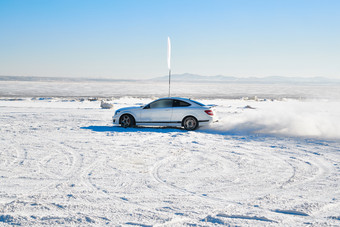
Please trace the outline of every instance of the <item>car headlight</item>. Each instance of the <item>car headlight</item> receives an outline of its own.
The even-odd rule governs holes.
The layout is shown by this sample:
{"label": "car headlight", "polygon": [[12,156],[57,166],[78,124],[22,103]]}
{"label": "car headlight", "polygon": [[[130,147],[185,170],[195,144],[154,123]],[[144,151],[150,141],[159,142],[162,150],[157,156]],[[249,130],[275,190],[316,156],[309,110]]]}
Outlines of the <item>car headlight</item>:
{"label": "car headlight", "polygon": [[118,109],[116,112],[115,110],[115,115],[117,115],[120,111]]}

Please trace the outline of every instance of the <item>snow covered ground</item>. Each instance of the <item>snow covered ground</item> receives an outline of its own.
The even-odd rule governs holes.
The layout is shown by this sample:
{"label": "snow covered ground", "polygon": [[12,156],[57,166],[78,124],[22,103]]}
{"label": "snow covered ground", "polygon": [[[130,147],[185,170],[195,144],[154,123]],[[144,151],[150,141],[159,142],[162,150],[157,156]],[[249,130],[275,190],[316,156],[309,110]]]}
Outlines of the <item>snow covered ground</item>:
{"label": "snow covered ground", "polygon": [[[208,104],[216,104],[220,121],[214,125],[191,132],[176,128],[157,128],[143,127],[126,129],[112,125],[111,120],[114,110],[100,109],[100,101],[81,101],[75,98],[62,98],[40,99],[3,97],[0,101],[0,225],[41,225],[62,224],[68,226],[107,225],[114,226],[212,226],[218,225],[245,226],[263,225],[268,226],[340,225],[340,100],[303,100],[261,101],[234,99],[221,99],[197,100]],[[150,102],[152,98],[135,98],[123,97],[112,101],[115,108]]]}

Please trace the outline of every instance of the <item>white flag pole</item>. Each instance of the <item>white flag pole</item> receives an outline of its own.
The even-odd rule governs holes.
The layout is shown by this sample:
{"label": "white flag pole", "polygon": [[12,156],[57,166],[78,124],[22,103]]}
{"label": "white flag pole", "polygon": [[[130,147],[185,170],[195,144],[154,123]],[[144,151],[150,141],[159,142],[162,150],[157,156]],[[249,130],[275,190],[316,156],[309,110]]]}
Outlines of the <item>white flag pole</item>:
{"label": "white flag pole", "polygon": [[169,88],[168,97],[170,97],[170,92],[171,76],[171,63],[170,65],[171,61],[171,44],[169,36],[168,39],[168,46],[167,51],[168,49],[167,54],[167,60],[169,72]]}

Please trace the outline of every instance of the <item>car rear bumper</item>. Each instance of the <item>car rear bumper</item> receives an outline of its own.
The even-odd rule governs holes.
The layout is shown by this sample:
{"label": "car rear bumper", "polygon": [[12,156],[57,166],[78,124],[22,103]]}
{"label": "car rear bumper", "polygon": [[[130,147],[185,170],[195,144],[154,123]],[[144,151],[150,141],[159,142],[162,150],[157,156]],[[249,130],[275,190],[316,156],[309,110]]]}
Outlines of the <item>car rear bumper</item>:
{"label": "car rear bumper", "polygon": [[211,124],[217,122],[217,120],[215,120],[212,116],[210,119],[206,120],[200,120],[198,121],[200,126],[203,126]]}

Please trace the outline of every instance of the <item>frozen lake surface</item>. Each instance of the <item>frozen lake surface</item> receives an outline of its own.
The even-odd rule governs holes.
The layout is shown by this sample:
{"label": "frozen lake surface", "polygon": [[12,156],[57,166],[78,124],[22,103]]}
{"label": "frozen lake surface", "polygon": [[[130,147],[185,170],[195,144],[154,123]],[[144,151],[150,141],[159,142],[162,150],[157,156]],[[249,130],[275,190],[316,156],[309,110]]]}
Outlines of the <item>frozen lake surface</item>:
{"label": "frozen lake surface", "polygon": [[[218,104],[216,108],[220,121],[214,125],[191,132],[176,128],[157,128],[143,127],[126,129],[112,125],[111,120],[114,110],[100,109],[100,101],[80,101],[76,98],[12,98],[16,96],[28,96],[13,89],[13,97],[3,97],[0,102],[0,224],[21,225],[46,225],[59,224],[67,226],[107,225],[114,226],[213,226],[219,225],[256,226],[278,225],[285,226],[318,225],[340,225],[340,104],[338,100],[307,100],[257,101],[251,100],[210,98],[198,100],[208,104]],[[115,108],[141,104],[151,101],[153,97],[135,98],[124,97],[111,100]],[[96,91],[84,96],[97,96],[100,91]],[[74,91],[76,96],[83,96],[82,91]],[[45,89],[52,95],[54,90]],[[259,94],[244,93],[250,96]]]}
{"label": "frozen lake surface", "polygon": [[[65,81],[0,81],[0,97],[113,97],[118,98],[128,96],[147,98],[154,97],[164,97],[168,95],[168,83],[157,81],[108,81],[104,82],[98,81],[83,81],[79,82]],[[244,97],[251,97],[256,96],[260,98],[273,99],[289,98],[298,99],[335,99],[340,100],[340,85],[293,84],[257,84],[227,83],[223,82],[219,83],[195,83],[172,81],[171,96],[206,99],[207,98],[212,99],[219,98],[238,99]]]}

